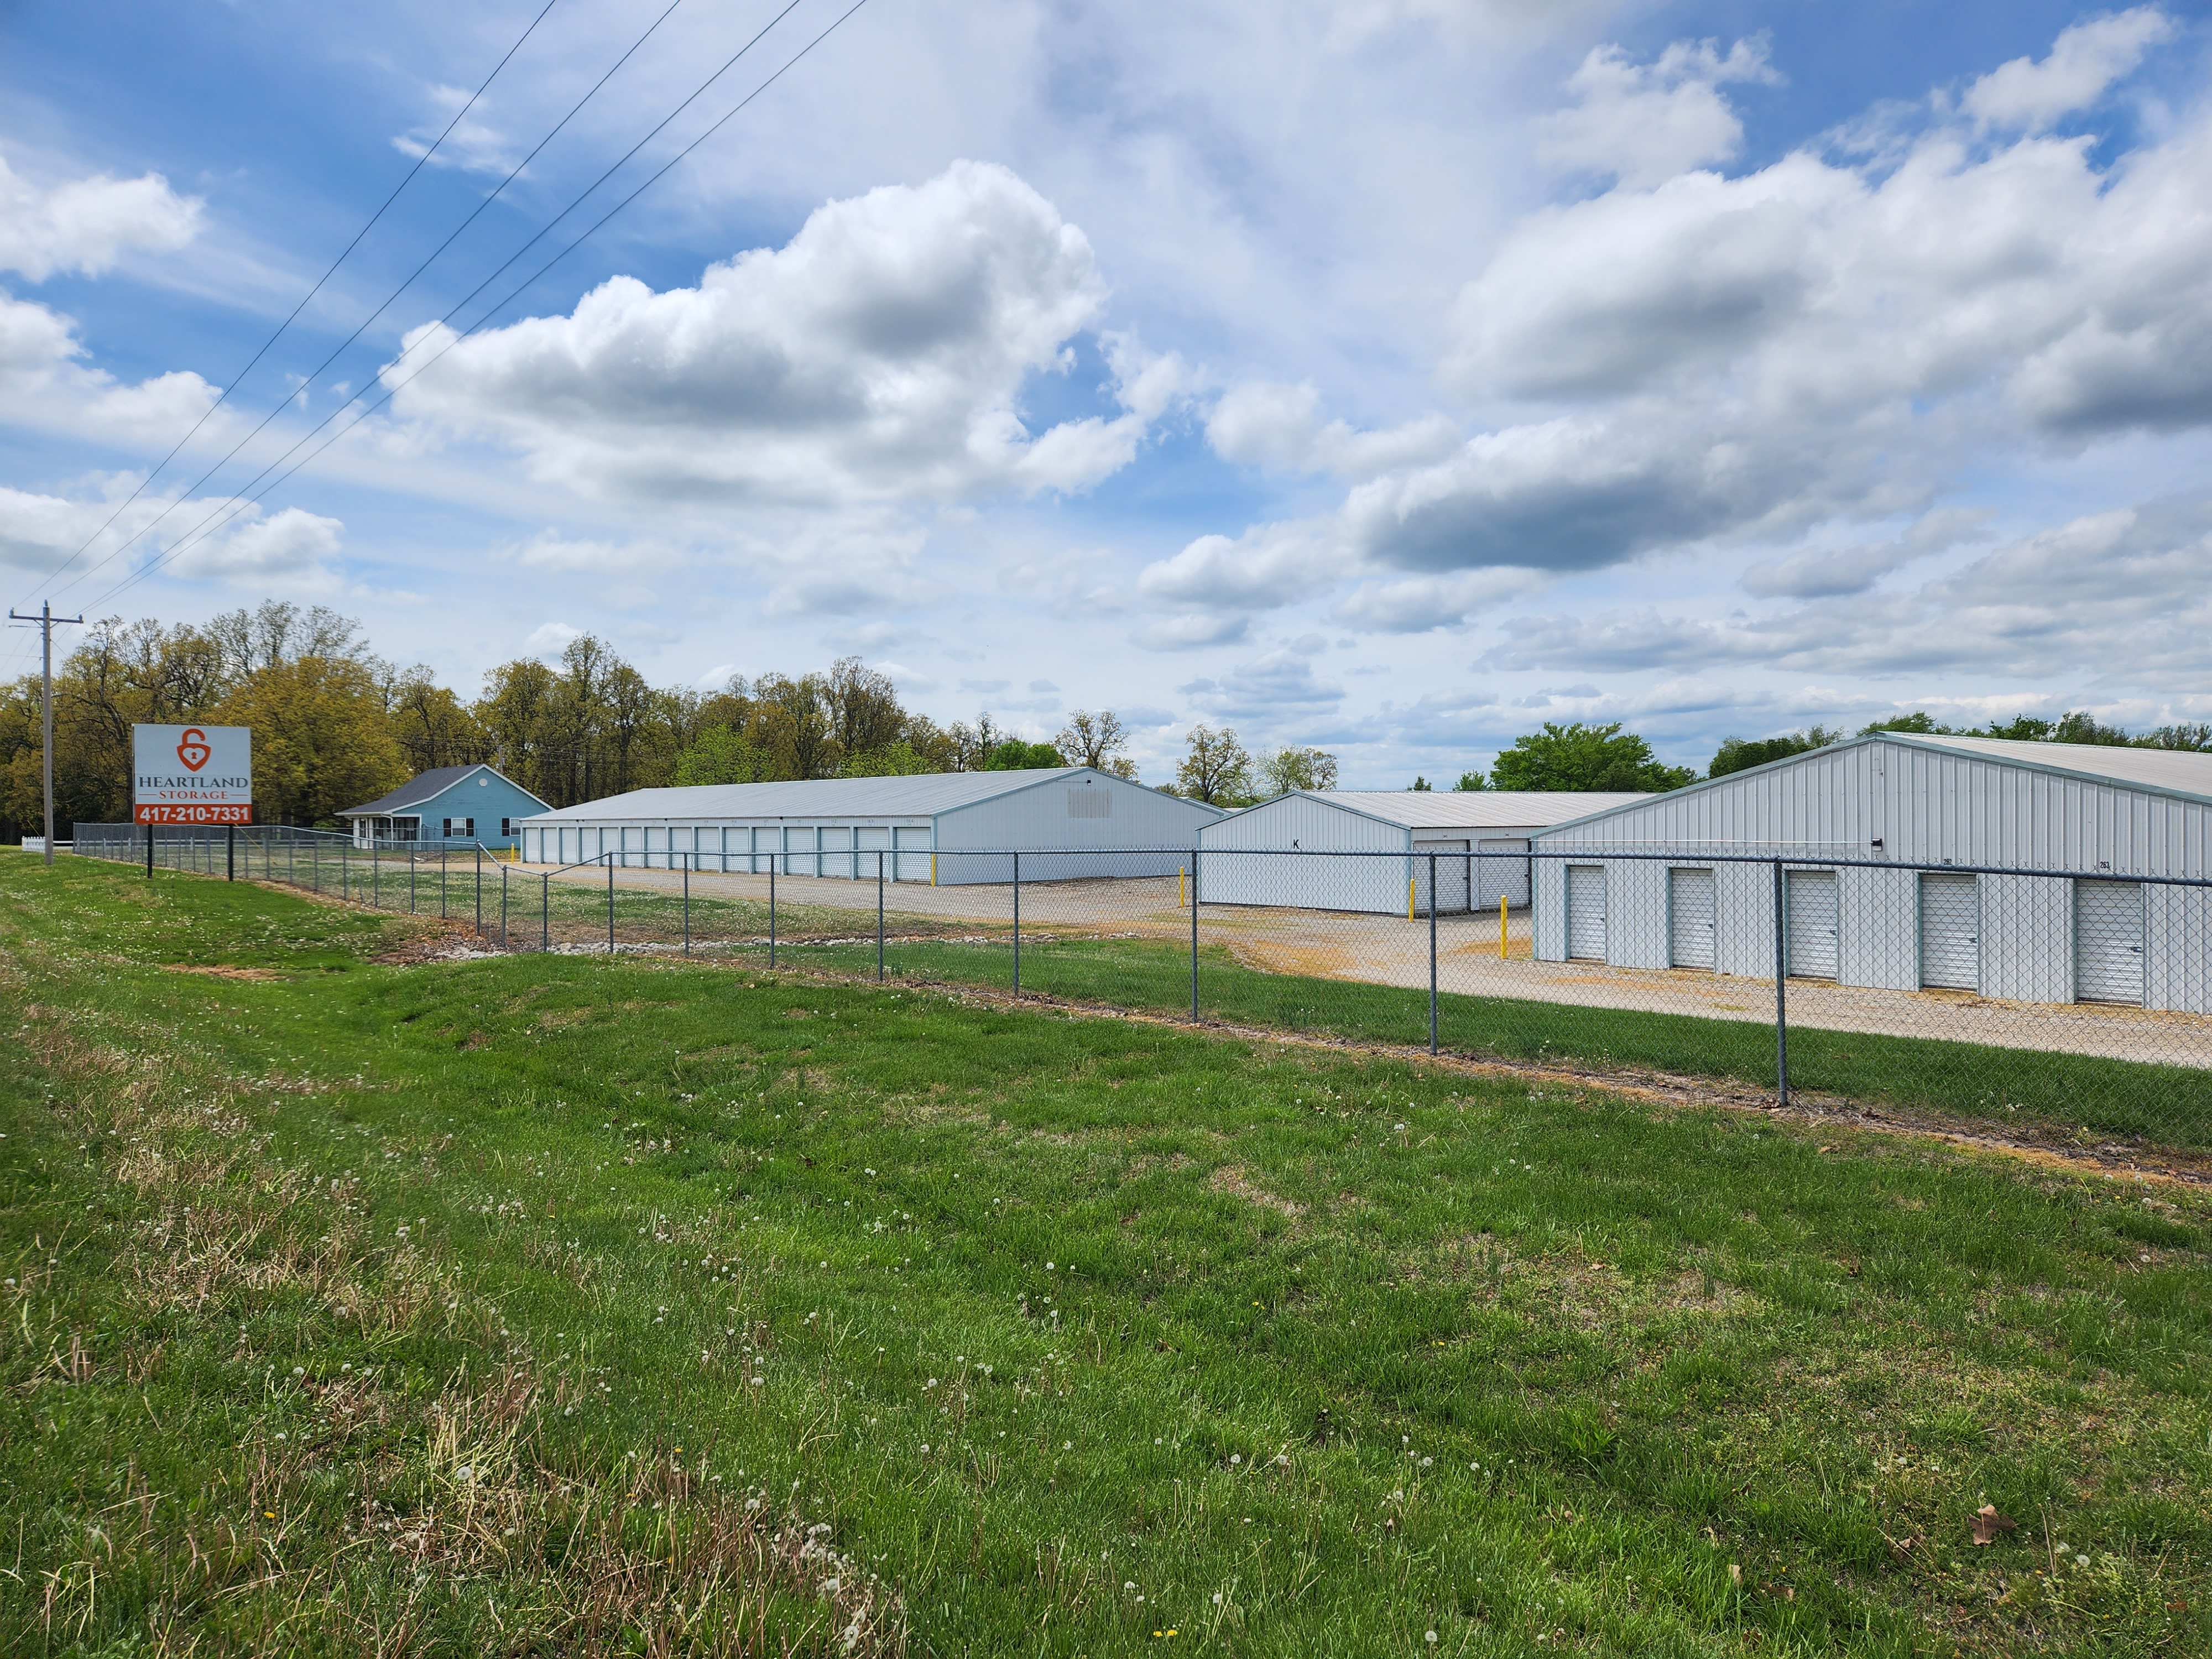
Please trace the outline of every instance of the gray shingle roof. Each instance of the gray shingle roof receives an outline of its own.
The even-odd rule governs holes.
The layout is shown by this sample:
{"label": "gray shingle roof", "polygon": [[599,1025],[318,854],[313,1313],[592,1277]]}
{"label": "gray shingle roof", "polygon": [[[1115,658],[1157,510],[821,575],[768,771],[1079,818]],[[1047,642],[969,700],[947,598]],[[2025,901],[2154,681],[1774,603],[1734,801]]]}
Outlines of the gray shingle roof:
{"label": "gray shingle roof", "polygon": [[374,800],[339,812],[338,817],[385,816],[407,811],[432,799],[460,781],[479,771],[487,771],[534,800],[538,799],[483,763],[431,769]]}

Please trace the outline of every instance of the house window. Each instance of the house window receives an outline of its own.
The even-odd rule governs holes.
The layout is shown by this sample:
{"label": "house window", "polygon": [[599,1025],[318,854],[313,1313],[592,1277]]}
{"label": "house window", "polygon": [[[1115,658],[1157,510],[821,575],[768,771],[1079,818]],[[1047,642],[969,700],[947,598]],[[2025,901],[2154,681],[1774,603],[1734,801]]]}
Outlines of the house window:
{"label": "house window", "polygon": [[501,834],[502,837],[512,838],[516,833],[514,827],[514,820],[510,817],[503,817],[501,821]]}
{"label": "house window", "polygon": [[472,838],[474,835],[474,821],[472,817],[448,817],[444,822],[444,835],[447,839],[465,839]]}

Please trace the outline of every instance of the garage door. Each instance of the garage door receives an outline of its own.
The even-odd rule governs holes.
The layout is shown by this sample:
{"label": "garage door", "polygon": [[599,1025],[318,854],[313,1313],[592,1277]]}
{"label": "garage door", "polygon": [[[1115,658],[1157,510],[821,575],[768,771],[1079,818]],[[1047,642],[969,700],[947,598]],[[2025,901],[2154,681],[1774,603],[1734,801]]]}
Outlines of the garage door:
{"label": "garage door", "polygon": [[2133,883],[2078,881],[2074,884],[2077,1000],[2142,1005],[2144,1000],[2144,929],[2142,887]]}
{"label": "garage door", "polygon": [[1792,977],[1832,980],[1838,976],[1838,898],[1834,872],[1793,871],[1787,873],[1787,925],[1788,973]]}
{"label": "garage door", "polygon": [[1524,908],[1529,903],[1529,866],[1526,854],[1529,843],[1524,839],[1496,839],[1478,842],[1477,852],[1486,854],[1516,854],[1517,857],[1486,856],[1475,860],[1476,908],[1494,912],[1502,897],[1513,908]]}
{"label": "garage door", "polygon": [[1679,868],[1669,871],[1671,959],[1673,966],[1711,970],[1715,966],[1715,875],[1710,868]]}
{"label": "garage door", "polygon": [[933,832],[928,827],[909,826],[897,828],[895,832],[896,845],[900,849],[896,861],[897,879],[910,882],[927,882],[931,878],[930,848]]}
{"label": "garage door", "polygon": [[1440,913],[1465,912],[1468,907],[1468,843],[1465,840],[1419,842],[1414,844],[1417,907],[1425,915],[1429,901],[1430,854],[1435,854],[1435,873],[1437,890],[1437,907]]}
{"label": "garage door", "polygon": [[1972,875],[1923,873],[1920,879],[1921,983],[1923,987],[1975,991],[1979,989],[1979,913],[1978,880]]}
{"label": "garage door", "polygon": [[1565,869],[1569,958],[1603,962],[1606,958],[1606,872],[1603,866],[1569,866]]}

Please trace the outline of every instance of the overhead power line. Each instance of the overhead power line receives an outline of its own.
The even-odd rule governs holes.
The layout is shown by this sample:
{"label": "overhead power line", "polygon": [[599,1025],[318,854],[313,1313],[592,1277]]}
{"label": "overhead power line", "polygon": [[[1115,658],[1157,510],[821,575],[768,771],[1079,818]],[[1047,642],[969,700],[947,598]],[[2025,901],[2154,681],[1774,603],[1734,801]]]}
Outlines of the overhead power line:
{"label": "overhead power line", "polygon": [[[155,529],[177,507],[199,489],[275,420],[294,398],[301,397],[322,375],[503,193],[519,175],[663,24],[684,0],[672,0],[667,8],[486,196],[431,253],[299,384],[277,400],[258,422],[161,511],[86,570],[84,576],[91,575]],[[82,547],[46,580],[57,578],[84,550]]]}
{"label": "overhead power line", "polygon": [[[765,92],[867,3],[867,0],[855,0],[854,3],[748,94],[543,264],[492,304],[475,322],[447,340],[436,352],[397,383],[388,386],[381,397],[360,408],[353,421],[334,432],[272,478],[269,475],[290,459],[346,410],[333,410],[246,485],[246,492],[213,511],[176,544],[107,590],[92,603],[95,610],[216,532],[249,507],[254,505],[340,438],[358,427],[453,349],[486,325],[505,306],[526,291],[585,241]],[[794,0],[706,83],[718,78],[801,1]],[[489,279],[441,319],[447,322],[489,284]],[[404,362],[410,352],[404,352],[392,367]],[[566,210],[551,222],[556,224],[570,210]],[[542,230],[526,248],[544,235]],[[590,188],[595,190],[606,175]],[[587,189],[578,203],[592,192]],[[687,104],[698,97],[696,92]],[[629,154],[635,155],[637,146]]]}
{"label": "overhead power line", "polygon": [[184,448],[252,370],[275,345],[430,160],[559,0],[549,0],[441,133],[273,333],[261,345],[241,370],[229,380],[176,445],[85,542],[33,590],[33,596],[58,577],[107,531]]}

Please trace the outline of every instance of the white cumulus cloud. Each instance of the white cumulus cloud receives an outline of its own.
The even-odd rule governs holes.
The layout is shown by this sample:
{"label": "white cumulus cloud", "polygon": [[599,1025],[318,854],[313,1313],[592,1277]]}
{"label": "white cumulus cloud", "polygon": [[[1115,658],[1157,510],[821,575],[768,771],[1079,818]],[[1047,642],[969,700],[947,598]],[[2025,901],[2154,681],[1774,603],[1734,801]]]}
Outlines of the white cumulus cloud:
{"label": "white cumulus cloud", "polygon": [[2157,8],[2146,6],[2088,20],[2062,31],[2047,57],[2039,62],[2023,56],[1972,82],[1961,100],[1964,109],[1982,125],[1990,128],[2040,130],[2070,114],[2094,106],[2115,82],[2136,69],[2150,47],[2172,39],[2178,31],[2174,21]]}
{"label": "white cumulus cloud", "polygon": [[167,252],[186,246],[197,233],[204,204],[198,198],[179,196],[158,173],[122,180],[104,173],[42,187],[18,175],[0,157],[0,265],[36,283],[59,271],[97,276],[131,251]]}
{"label": "white cumulus cloud", "polygon": [[1690,168],[1732,159],[1742,146],[1742,123],[1718,88],[1727,82],[1779,82],[1780,77],[1769,64],[1765,40],[1738,40],[1723,56],[1713,40],[1674,42],[1650,64],[1636,64],[1616,45],[1594,48],[1566,84],[1577,102],[1538,123],[1538,155],[1565,167],[1613,176],[1631,187],[1660,181]]}
{"label": "white cumulus cloud", "polygon": [[819,208],[785,247],[756,250],[708,269],[698,287],[657,293],[633,277],[616,277],[585,295],[570,315],[536,318],[465,340],[418,380],[404,382],[409,368],[450,343],[438,325],[410,336],[410,358],[384,371],[401,415],[462,436],[489,439],[521,452],[533,477],[595,494],[690,495],[804,502],[953,501],[993,493],[1080,490],[1129,463],[1148,423],[1182,392],[1187,377],[1177,359],[1150,356],[1125,338],[1103,340],[1121,411],[1031,429],[1021,408],[1026,382],[1072,366],[1075,338],[1100,324],[1107,291],[1088,240],[1040,195],[1004,167],[961,161],[922,185],[886,187]]}

